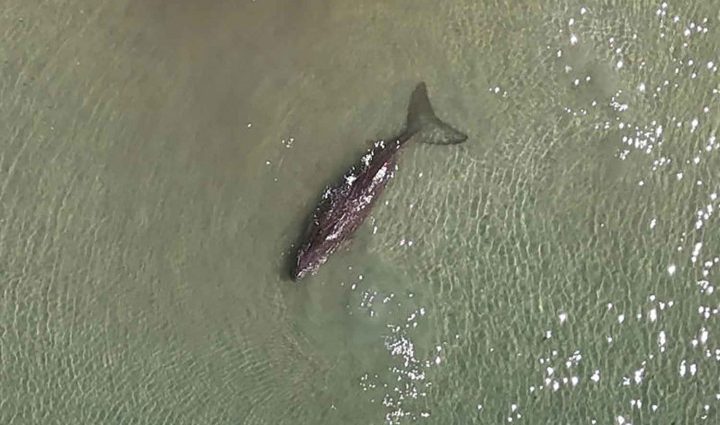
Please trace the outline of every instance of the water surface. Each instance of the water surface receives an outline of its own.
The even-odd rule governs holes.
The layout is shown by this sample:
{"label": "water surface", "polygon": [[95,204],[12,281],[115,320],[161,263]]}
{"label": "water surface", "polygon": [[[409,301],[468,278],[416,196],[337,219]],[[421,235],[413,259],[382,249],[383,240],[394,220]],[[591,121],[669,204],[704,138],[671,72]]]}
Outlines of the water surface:
{"label": "water surface", "polygon": [[[718,409],[718,298],[714,289],[720,242],[714,228],[720,182],[718,161],[720,16],[713,2],[631,2],[357,1],[345,4],[316,1],[58,1],[35,4],[11,0],[0,15],[0,134],[4,134],[0,162],[0,423],[246,424],[715,423]],[[413,145],[402,153],[399,170],[370,219],[347,250],[338,254],[314,277],[297,286],[285,278],[288,251],[326,184],[334,182],[374,139],[390,137],[402,129],[408,95],[422,79],[439,116],[471,136],[462,146]]]}

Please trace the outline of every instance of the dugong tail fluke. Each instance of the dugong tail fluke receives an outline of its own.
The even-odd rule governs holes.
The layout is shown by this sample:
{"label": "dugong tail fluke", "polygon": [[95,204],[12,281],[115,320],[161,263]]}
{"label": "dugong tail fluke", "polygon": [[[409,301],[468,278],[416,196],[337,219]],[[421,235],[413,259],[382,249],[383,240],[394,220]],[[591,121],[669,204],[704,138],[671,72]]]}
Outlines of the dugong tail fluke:
{"label": "dugong tail fluke", "polygon": [[422,81],[416,87],[411,96],[409,104],[406,128],[406,135],[415,137],[420,141],[425,143],[445,145],[461,143],[468,139],[466,135],[440,120],[436,115],[430,103],[427,92],[426,84]]}

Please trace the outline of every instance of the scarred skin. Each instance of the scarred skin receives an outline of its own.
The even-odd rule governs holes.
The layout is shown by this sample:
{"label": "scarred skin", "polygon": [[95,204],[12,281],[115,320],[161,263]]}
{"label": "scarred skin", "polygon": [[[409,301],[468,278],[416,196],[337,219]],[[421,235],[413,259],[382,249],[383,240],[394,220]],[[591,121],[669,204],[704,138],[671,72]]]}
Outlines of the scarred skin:
{"label": "scarred skin", "polygon": [[363,156],[359,164],[346,173],[342,181],[328,189],[314,212],[305,240],[298,251],[296,263],[291,273],[293,280],[299,280],[308,275],[313,273],[341,246],[348,240],[367,218],[375,202],[394,175],[396,168],[396,154],[410,136],[404,135],[389,143],[381,141],[375,143],[373,148]]}

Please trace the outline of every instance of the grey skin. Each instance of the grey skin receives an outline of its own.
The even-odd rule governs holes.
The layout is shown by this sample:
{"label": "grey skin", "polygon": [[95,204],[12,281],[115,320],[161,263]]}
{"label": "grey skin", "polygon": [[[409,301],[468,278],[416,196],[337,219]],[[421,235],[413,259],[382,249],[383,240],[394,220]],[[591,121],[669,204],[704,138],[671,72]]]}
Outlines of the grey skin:
{"label": "grey skin", "polygon": [[397,153],[408,141],[415,140],[433,144],[457,144],[465,141],[468,137],[437,118],[429,101],[425,82],[417,85],[410,98],[406,128],[400,136],[388,140],[375,142],[373,148],[361,158],[361,161],[348,171],[340,182],[326,190],[313,213],[311,222],[297,253],[290,277],[296,282],[316,272],[338,248],[347,242],[368,216],[375,202],[393,176],[396,169]]}

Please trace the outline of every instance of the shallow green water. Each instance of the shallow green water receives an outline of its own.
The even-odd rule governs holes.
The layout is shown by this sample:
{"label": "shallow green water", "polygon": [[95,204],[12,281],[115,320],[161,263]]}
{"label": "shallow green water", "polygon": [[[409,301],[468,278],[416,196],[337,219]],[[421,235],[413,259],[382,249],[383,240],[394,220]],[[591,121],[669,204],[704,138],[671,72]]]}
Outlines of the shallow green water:
{"label": "shallow green water", "polygon": [[[683,3],[598,1],[576,2],[292,1],[9,1],[0,13],[0,253],[0,424],[377,424],[390,423],[463,424],[716,424],[719,399],[718,295],[714,289],[720,253],[716,219],[719,185],[720,13],[710,0]],[[403,152],[398,173],[351,247],[336,256],[313,278],[296,285],[284,279],[287,252],[326,184],[333,182],[372,141],[401,131],[409,92],[419,80],[426,80],[437,114],[471,136],[462,146],[413,145]]]}

